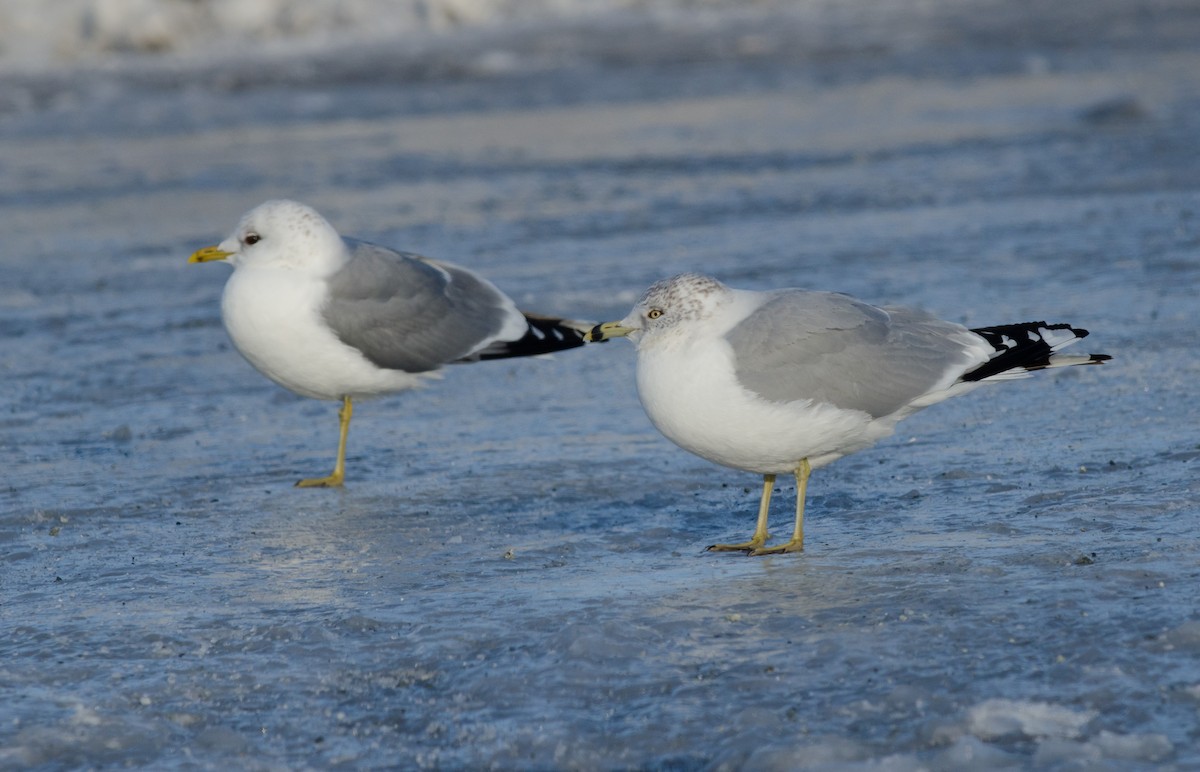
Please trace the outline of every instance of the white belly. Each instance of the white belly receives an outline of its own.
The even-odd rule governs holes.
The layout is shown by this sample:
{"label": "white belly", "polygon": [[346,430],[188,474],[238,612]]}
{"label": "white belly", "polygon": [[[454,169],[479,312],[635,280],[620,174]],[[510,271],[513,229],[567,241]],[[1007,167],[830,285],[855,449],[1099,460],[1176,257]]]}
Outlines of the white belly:
{"label": "white belly", "polygon": [[669,344],[640,348],[637,371],[638,394],[652,423],[669,439],[692,453],[719,464],[762,474],[792,473],[806,457],[814,468],[866,447],[892,432],[894,421],[874,421],[869,414],[806,401],[783,403],[766,401],[736,383],[732,351],[722,338],[703,341],[673,339]]}
{"label": "white belly", "polygon": [[368,396],[414,388],[436,373],[414,374],[380,368],[372,364],[355,349],[342,343],[321,320],[320,309],[324,296],[324,283],[287,270],[243,266],[236,270],[227,283],[223,294],[222,317],[228,333],[238,351],[258,370],[281,386],[304,396],[320,399],[339,399],[344,396]]}

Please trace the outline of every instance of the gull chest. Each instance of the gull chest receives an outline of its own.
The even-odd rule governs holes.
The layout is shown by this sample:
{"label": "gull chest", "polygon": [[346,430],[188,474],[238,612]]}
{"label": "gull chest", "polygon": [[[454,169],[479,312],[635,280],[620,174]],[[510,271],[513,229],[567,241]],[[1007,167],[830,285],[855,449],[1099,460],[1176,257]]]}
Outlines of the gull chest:
{"label": "gull chest", "polygon": [[753,468],[760,452],[745,448],[752,436],[762,437],[761,426],[766,418],[735,380],[732,353],[721,339],[696,340],[681,339],[670,341],[660,341],[639,351],[637,378],[639,397],[650,420],[667,438],[689,451],[715,462],[739,468]]}

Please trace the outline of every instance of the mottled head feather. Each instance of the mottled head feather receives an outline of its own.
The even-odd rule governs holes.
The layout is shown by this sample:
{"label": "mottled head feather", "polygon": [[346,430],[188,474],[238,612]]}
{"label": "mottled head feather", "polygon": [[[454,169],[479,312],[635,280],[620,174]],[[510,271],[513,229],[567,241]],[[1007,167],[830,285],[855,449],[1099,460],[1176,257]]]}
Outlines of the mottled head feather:
{"label": "mottled head feather", "polygon": [[703,318],[728,291],[724,285],[710,277],[694,273],[684,273],[655,283],[646,290],[633,312],[641,317],[643,327],[648,331],[670,328],[681,322]]}

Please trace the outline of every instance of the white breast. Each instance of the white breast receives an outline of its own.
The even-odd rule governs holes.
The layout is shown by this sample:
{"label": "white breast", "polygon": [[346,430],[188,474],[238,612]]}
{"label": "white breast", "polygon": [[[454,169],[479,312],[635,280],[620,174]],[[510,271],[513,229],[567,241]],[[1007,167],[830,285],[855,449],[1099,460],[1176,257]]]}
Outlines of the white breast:
{"label": "white breast", "polygon": [[431,374],[413,374],[379,368],[368,361],[357,350],[342,343],[321,319],[320,310],[325,294],[325,282],[285,268],[240,266],[226,283],[222,303],[223,322],[236,348],[255,368],[280,385],[303,396],[321,399],[339,399],[344,396],[369,396],[416,387]]}

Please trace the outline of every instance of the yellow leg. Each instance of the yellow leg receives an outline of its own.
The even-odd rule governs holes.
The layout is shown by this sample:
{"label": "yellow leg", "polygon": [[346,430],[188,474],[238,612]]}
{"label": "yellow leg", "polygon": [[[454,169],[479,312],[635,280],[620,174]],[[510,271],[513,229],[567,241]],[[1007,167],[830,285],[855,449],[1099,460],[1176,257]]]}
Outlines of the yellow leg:
{"label": "yellow leg", "polygon": [[755,530],[751,539],[747,542],[735,544],[715,544],[708,547],[708,551],[740,551],[753,552],[762,548],[768,536],[767,531],[767,525],[770,499],[772,494],[775,480],[775,474],[766,474],[764,478],[763,490],[760,502],[760,507]]}
{"label": "yellow leg", "polygon": [[345,461],[345,454],[349,427],[352,415],[352,404],[350,396],[344,396],[343,404],[338,413],[340,425],[340,434],[334,471],[328,477],[302,479],[296,483],[296,487],[341,487],[344,481]]}
{"label": "yellow leg", "polygon": [[797,487],[796,517],[792,538],[784,544],[772,547],[759,546],[750,552],[751,556],[803,551],[803,525],[807,485],[808,480],[811,473],[811,467],[808,459],[802,459],[795,472]]}

